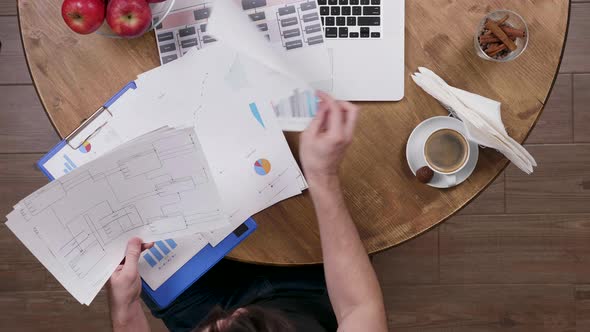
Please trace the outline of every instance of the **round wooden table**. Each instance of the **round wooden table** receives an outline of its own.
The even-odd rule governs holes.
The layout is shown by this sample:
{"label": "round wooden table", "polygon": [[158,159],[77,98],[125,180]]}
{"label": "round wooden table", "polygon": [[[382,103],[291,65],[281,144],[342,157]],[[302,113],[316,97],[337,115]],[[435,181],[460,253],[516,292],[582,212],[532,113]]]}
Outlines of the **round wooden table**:
{"label": "round wooden table", "polygon": [[[432,0],[426,1],[406,0],[406,74],[405,78],[406,96],[402,102],[358,103],[363,109],[355,140],[343,165],[342,180],[347,203],[367,250],[373,253],[392,247],[418,235],[448,218],[467,204],[486,188],[507,165],[507,160],[491,149],[482,150],[475,172],[466,182],[452,189],[439,190],[418,183],[407,166],[405,155],[405,143],[413,128],[428,117],[448,114],[438,103],[415,85],[408,76],[419,66],[428,67],[443,77],[450,84],[503,102],[502,116],[510,134],[519,142],[523,142],[534,126],[549,95],[559,67],[568,24],[569,0],[520,1]],[[33,80],[46,111],[57,131],[63,137],[69,133],[113,94],[139,74],[160,65],[153,32],[134,40],[113,40],[96,35],[82,36],[69,31],[60,16],[61,0],[18,0],[21,33],[27,59]],[[243,261],[267,264],[310,264],[322,261],[318,229],[310,197],[307,193],[276,205],[254,216],[260,229],[230,254],[232,258]],[[502,64],[483,61],[475,54],[473,43],[474,29],[485,14],[499,8],[511,9],[522,15],[528,24],[531,38],[528,48],[516,61]],[[298,134],[287,134],[288,139],[296,155],[298,146]]]}

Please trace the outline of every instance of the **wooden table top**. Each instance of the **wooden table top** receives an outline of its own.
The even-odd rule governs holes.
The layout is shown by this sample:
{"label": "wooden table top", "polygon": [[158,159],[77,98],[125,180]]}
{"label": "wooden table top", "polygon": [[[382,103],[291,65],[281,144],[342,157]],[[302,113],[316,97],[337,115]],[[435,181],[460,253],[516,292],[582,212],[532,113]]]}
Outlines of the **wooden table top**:
{"label": "wooden table top", "polygon": [[[342,174],[343,188],[348,205],[368,252],[374,253],[401,243],[418,235],[450,217],[473,199],[493,181],[507,165],[507,160],[491,149],[482,149],[476,170],[466,182],[452,189],[440,190],[420,184],[413,176],[406,163],[405,144],[413,128],[428,117],[448,114],[438,103],[415,85],[408,76],[419,66],[429,67],[452,85],[502,102],[502,116],[509,132],[518,142],[523,142],[534,126],[548,97],[559,67],[568,24],[569,0],[520,1],[432,0],[428,1],[406,0],[406,74],[405,78],[406,96],[401,102],[357,103],[363,108],[355,138],[343,165]],[[96,35],[82,36],[70,31],[60,17],[61,0],[18,0],[21,33],[26,56],[34,83],[47,113],[59,134],[64,138],[117,91],[140,73],[160,65],[153,32],[134,40],[113,40]],[[269,208],[255,216],[260,228],[229,256],[237,260],[268,264],[310,264],[322,261],[318,228],[309,194],[305,193]],[[526,51],[515,61],[502,64],[484,61],[475,54],[473,43],[474,30],[484,15],[496,9],[510,9],[520,14],[528,24],[531,37]],[[286,134],[292,149],[296,153],[298,146],[298,134]]]}

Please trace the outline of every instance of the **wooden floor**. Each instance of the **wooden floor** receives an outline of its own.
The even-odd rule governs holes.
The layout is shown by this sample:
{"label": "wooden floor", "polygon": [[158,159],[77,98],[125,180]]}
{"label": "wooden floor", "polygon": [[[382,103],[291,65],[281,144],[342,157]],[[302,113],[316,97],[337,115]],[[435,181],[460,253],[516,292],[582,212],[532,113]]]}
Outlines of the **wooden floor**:
{"label": "wooden floor", "polygon": [[[569,35],[562,66],[550,99],[539,123],[527,142],[527,147],[541,165],[531,177],[511,167],[484,193],[457,216],[414,240],[375,256],[374,263],[382,283],[391,329],[397,331],[590,331],[590,32],[590,1],[572,3]],[[33,163],[59,140],[42,109],[28,73],[19,38],[15,0],[0,0],[0,164],[0,216],[6,215],[14,203],[47,181],[34,167]],[[108,310],[105,297],[102,293],[89,308],[79,305],[29,253],[4,226],[0,223],[0,331],[72,330],[101,331],[109,329]],[[153,319],[153,326],[161,330],[161,323]]]}

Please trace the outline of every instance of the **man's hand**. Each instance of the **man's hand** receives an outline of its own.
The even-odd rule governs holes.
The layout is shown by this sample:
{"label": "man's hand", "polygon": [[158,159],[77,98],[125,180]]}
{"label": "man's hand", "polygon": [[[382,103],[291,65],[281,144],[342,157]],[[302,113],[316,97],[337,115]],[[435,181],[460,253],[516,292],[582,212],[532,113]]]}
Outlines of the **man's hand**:
{"label": "man's hand", "polygon": [[326,93],[318,92],[318,96],[321,100],[316,117],[314,119],[306,130],[301,136],[300,155],[303,168],[307,179],[311,181],[320,180],[333,177],[337,177],[340,164],[344,156],[346,149],[352,141],[358,115],[358,108],[354,105],[350,103],[341,101],[336,101]]}
{"label": "man's hand", "polygon": [[127,247],[126,256],[122,264],[118,266],[108,282],[108,292],[112,323],[115,331],[122,331],[149,330],[139,299],[141,292],[141,281],[138,269],[138,263],[141,252],[153,246],[153,243],[142,245],[141,239],[137,238],[133,238],[128,241]]}
{"label": "man's hand", "polygon": [[354,223],[347,209],[338,178],[339,166],[352,139],[358,115],[358,108],[349,103],[336,101],[326,94],[317,93],[322,100],[316,117],[301,137],[301,145],[300,156],[318,219],[326,279],[329,297],[339,324],[338,331],[387,331],[387,323],[381,290],[375,273]]}

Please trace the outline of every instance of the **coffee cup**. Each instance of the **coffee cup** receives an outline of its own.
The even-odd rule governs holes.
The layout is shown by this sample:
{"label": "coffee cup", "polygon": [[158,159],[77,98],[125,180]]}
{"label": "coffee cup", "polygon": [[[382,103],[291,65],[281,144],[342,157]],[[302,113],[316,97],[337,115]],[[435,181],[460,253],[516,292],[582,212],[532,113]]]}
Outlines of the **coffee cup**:
{"label": "coffee cup", "polygon": [[468,163],[471,151],[469,142],[463,134],[453,129],[447,128],[442,128],[431,133],[425,141],[423,148],[423,152],[424,158],[427,164],[434,172],[444,176],[449,186],[455,185],[457,182],[456,174],[463,170]]}

